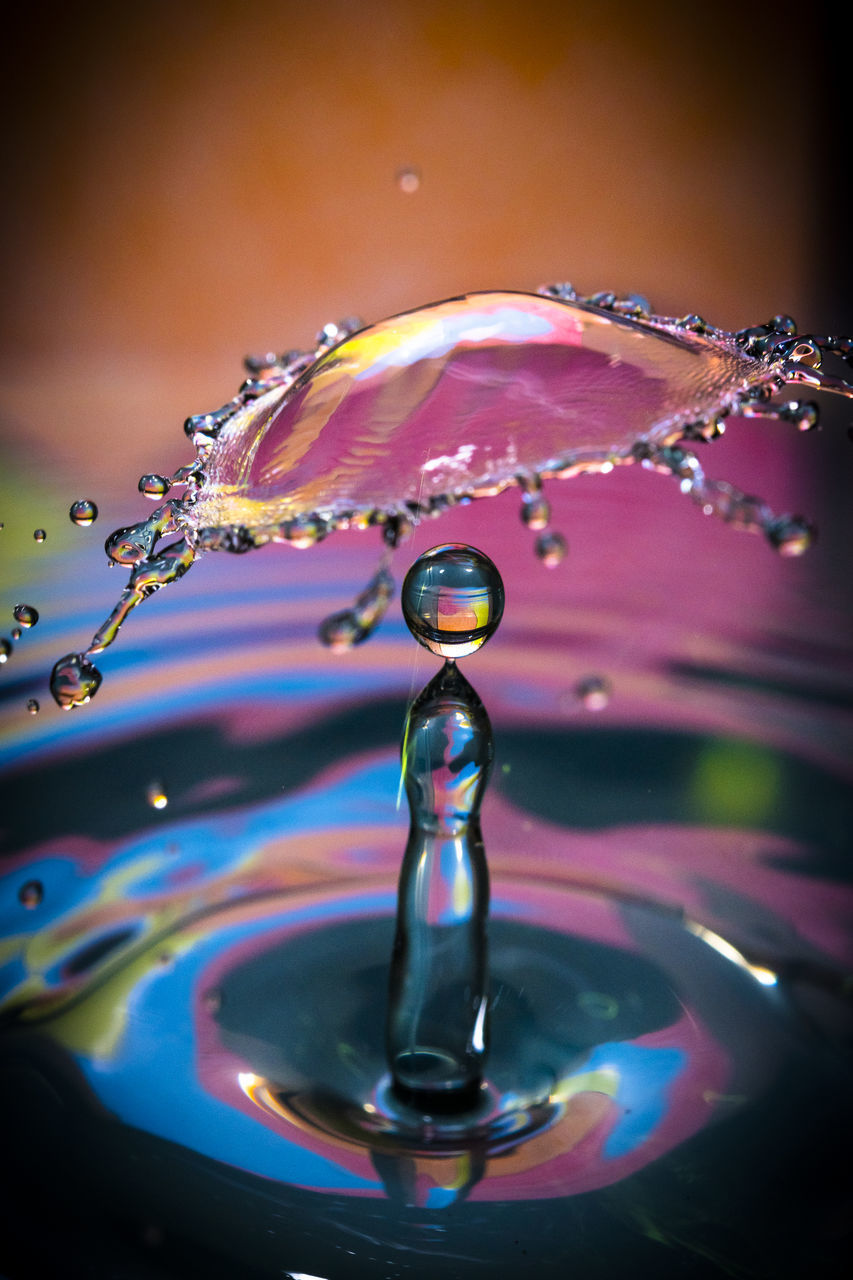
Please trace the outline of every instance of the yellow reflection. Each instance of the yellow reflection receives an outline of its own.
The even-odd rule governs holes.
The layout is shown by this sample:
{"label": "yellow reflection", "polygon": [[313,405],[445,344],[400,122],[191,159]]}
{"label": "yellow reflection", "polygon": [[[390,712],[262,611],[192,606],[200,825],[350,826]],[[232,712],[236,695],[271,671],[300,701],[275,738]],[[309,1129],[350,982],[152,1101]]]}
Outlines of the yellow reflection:
{"label": "yellow reflection", "polygon": [[778,761],[766,750],[754,744],[724,740],[711,742],[699,755],[691,784],[694,801],[702,817],[713,822],[722,822],[745,826],[758,824],[772,813],[779,803],[782,783]]}

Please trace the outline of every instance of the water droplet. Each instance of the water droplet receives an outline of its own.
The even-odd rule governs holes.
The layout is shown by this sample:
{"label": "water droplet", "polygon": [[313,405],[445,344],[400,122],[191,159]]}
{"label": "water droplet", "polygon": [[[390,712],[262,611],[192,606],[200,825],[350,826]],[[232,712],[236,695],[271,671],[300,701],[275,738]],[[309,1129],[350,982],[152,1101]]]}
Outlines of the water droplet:
{"label": "water droplet", "polygon": [[23,633],[21,628],[18,626],[14,626],[11,631],[11,636],[12,640],[16,641],[20,640]]}
{"label": "water droplet", "polygon": [[783,515],[770,522],[766,530],[766,534],[769,541],[782,556],[792,557],[802,555],[814,541],[815,533],[814,527],[804,517]]}
{"label": "water droplet", "polygon": [[606,678],[596,675],[591,675],[580,679],[574,689],[574,696],[588,710],[596,712],[602,710],[608,705],[612,692],[612,687]]}
{"label": "water droplet", "polygon": [[102,677],[100,671],[82,654],[73,654],[64,655],[55,665],[50,676],[50,687],[52,695],[59,706],[66,711],[86,704],[96,693],[101,683]]}
{"label": "water droplet", "polygon": [[74,502],[70,507],[69,514],[71,521],[77,525],[83,527],[88,527],[95,521],[98,515],[98,510],[97,506],[93,501],[86,499],[82,499]]}
{"label": "water droplet", "polygon": [[0,637],[0,664],[4,664],[7,662],[13,651],[13,647],[10,641],[3,637]]}
{"label": "water droplet", "polygon": [[168,493],[171,486],[169,480],[161,475],[152,473],[141,476],[138,483],[139,492],[150,498],[155,500],[164,496]]}
{"label": "water droplet", "polygon": [[420,173],[416,168],[409,166],[405,166],[398,170],[396,176],[397,187],[405,194],[413,194],[419,190],[421,179]]}
{"label": "water droplet", "polygon": [[46,531],[42,528],[38,528],[34,530],[33,537],[36,542],[41,543],[46,539]]}
{"label": "water droplet", "polygon": [[328,617],[321,623],[318,633],[321,642],[335,652],[345,652],[368,638],[384,616],[393,594],[394,580],[383,564],[351,607]]}
{"label": "water droplet", "polygon": [[32,606],[22,603],[14,606],[13,613],[16,620],[25,628],[30,628],[38,624],[39,616],[38,610]]}
{"label": "water droplet", "polygon": [[537,531],[545,529],[549,522],[551,514],[550,504],[544,494],[540,493],[524,493],[522,497],[522,505],[520,513],[522,521],[532,530]]}
{"label": "water droplet", "polygon": [[168,804],[168,798],[162,786],[159,782],[151,782],[146,789],[146,802],[153,808],[160,810],[165,809]]}
{"label": "water droplet", "polygon": [[44,891],[42,883],[37,880],[30,880],[21,886],[18,893],[18,897],[21,904],[28,909],[33,909],[40,905],[44,896]]}
{"label": "water droplet", "polygon": [[443,544],[429,550],[414,563],[406,575],[401,595],[404,620],[415,638],[433,653],[451,659],[463,657],[479,649],[496,630],[504,610],[504,588],[498,569],[484,553],[463,544]]}
{"label": "water droplet", "polygon": [[37,699],[32,698],[27,701],[27,710],[31,716],[39,713],[40,709],[40,704]]}
{"label": "water droplet", "polygon": [[559,532],[541,533],[536,541],[535,550],[537,556],[545,566],[551,568],[561,564],[567,552],[567,544],[565,538]]}

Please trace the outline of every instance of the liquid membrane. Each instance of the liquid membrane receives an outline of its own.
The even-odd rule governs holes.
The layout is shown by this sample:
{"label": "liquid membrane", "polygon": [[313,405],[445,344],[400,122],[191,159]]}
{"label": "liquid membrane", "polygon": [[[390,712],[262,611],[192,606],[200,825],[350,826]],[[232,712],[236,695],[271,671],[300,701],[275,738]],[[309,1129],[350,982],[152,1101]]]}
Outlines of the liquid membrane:
{"label": "liquid membrane", "polygon": [[[494,496],[512,484],[522,485],[522,518],[537,532],[536,553],[547,566],[557,566],[567,553],[563,534],[546,530],[550,512],[539,491],[543,477],[569,478],[634,463],[675,476],[695,503],[738,528],[762,533],[784,555],[800,555],[813,537],[808,520],[774,513],[767,504],[722,481],[709,480],[688,441],[710,441],[722,432],[726,415],[772,417],[809,431],[818,423],[813,402],[771,402],[786,385],[801,385],[853,397],[852,385],[819,369],[825,352],[850,361],[850,339],[799,335],[787,315],[735,333],[718,330],[693,313],[679,319],[655,316],[645,298],[604,291],[584,297],[563,283],[532,293],[490,292],[460,296],[365,327],[353,319],[323,326],[314,351],[248,358],[249,377],[232,401],[212,413],[190,417],[184,426],[196,449],[196,459],[169,479],[155,474],[141,477],[140,490],[157,499],[179,484],[187,493],[160,506],[148,520],[113,533],[105,545],[113,562],[135,566],[124,595],[83,655],[67,655],[60,664],[67,673],[72,657],[87,660],[111,644],[132,607],[185,573],[201,551],[215,549],[241,553],[273,541],[309,548],[335,530],[381,525],[392,548],[412,524],[475,498]],[[386,556],[374,581],[351,609],[335,615],[320,628],[323,641],[339,651],[361,642],[379,622],[390,597]],[[92,693],[74,699],[64,678],[61,706],[80,706]],[[161,537],[180,532],[179,542],[158,550]]]}

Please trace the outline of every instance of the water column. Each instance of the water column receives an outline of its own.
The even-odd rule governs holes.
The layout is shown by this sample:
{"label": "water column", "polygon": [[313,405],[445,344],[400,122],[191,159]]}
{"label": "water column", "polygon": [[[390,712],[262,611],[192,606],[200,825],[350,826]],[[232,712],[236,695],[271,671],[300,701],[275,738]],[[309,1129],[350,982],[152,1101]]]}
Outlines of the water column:
{"label": "water column", "polygon": [[388,1058],[397,1097],[429,1114],[462,1110],[476,1103],[488,1049],[488,966],[487,933],[489,877],[480,824],[480,809],[493,761],[493,737],[488,715],[477,693],[456,665],[456,659],[475,652],[496,631],[503,612],[505,590],[496,567],[483,553],[463,544],[444,544],[424,553],[409,570],[402,589],[402,611],[410,631],[423,646],[445,659],[444,665],[418,696],[408,712],[402,747],[402,776],[410,811],[410,828],[399,881],[396,932],[392,959],[387,1034]]}

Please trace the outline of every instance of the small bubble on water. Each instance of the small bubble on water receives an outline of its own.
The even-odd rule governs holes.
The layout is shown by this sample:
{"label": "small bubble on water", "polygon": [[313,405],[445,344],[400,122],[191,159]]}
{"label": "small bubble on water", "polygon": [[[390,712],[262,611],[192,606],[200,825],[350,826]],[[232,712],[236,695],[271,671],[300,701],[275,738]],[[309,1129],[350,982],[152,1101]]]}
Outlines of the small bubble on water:
{"label": "small bubble on water", "polygon": [[13,613],[16,620],[25,628],[30,628],[36,625],[39,619],[39,611],[32,606],[22,603],[14,606]]}
{"label": "small bubble on water", "polygon": [[153,808],[160,810],[165,809],[168,804],[168,798],[162,786],[159,782],[151,782],[146,789],[146,802]]}
{"label": "small bubble on water", "polygon": [[42,902],[44,895],[44,891],[42,883],[37,880],[30,880],[23,884],[18,891],[18,899],[23,906],[28,909],[34,909]]}
{"label": "small bubble on water", "polygon": [[94,522],[98,515],[98,510],[97,506],[93,501],[86,499],[81,499],[72,504],[69,511],[69,515],[72,522],[81,527],[88,527]]}
{"label": "small bubble on water", "polygon": [[504,588],[498,569],[484,553],[464,544],[442,544],[424,553],[409,569],[402,588],[401,601],[405,621],[414,637],[437,656],[453,659],[469,655],[481,647],[498,628],[504,609]]}
{"label": "small bubble on water", "polygon": [[556,532],[540,534],[536,541],[535,550],[537,556],[545,566],[550,568],[555,567],[563,561],[567,552],[567,544],[564,536]]}
{"label": "small bubble on water", "polygon": [[37,699],[32,698],[27,701],[27,710],[30,715],[35,715],[39,713],[40,709],[40,704]]}
{"label": "small bubble on water", "polygon": [[581,679],[574,687],[574,697],[588,710],[596,712],[604,709],[609,703],[612,693],[612,687],[607,679],[598,675],[591,675]]}
{"label": "small bubble on water", "polygon": [[139,492],[152,499],[158,499],[164,496],[168,493],[171,486],[169,480],[161,475],[152,473],[141,476],[138,483]]}
{"label": "small bubble on water", "polygon": [[12,643],[4,637],[0,637],[0,664],[3,664],[7,662],[13,651]]}
{"label": "small bubble on water", "polygon": [[65,711],[87,704],[97,691],[101,683],[102,677],[100,672],[82,653],[64,655],[55,665],[50,676],[50,690],[57,704]]}
{"label": "small bubble on water", "polygon": [[41,543],[45,541],[46,537],[46,531],[42,528],[38,528],[34,530],[33,537],[37,543]]}
{"label": "small bubble on water", "polygon": [[421,176],[419,170],[411,166],[404,166],[397,171],[396,178],[396,182],[399,189],[406,194],[413,194],[418,191],[421,183]]}

